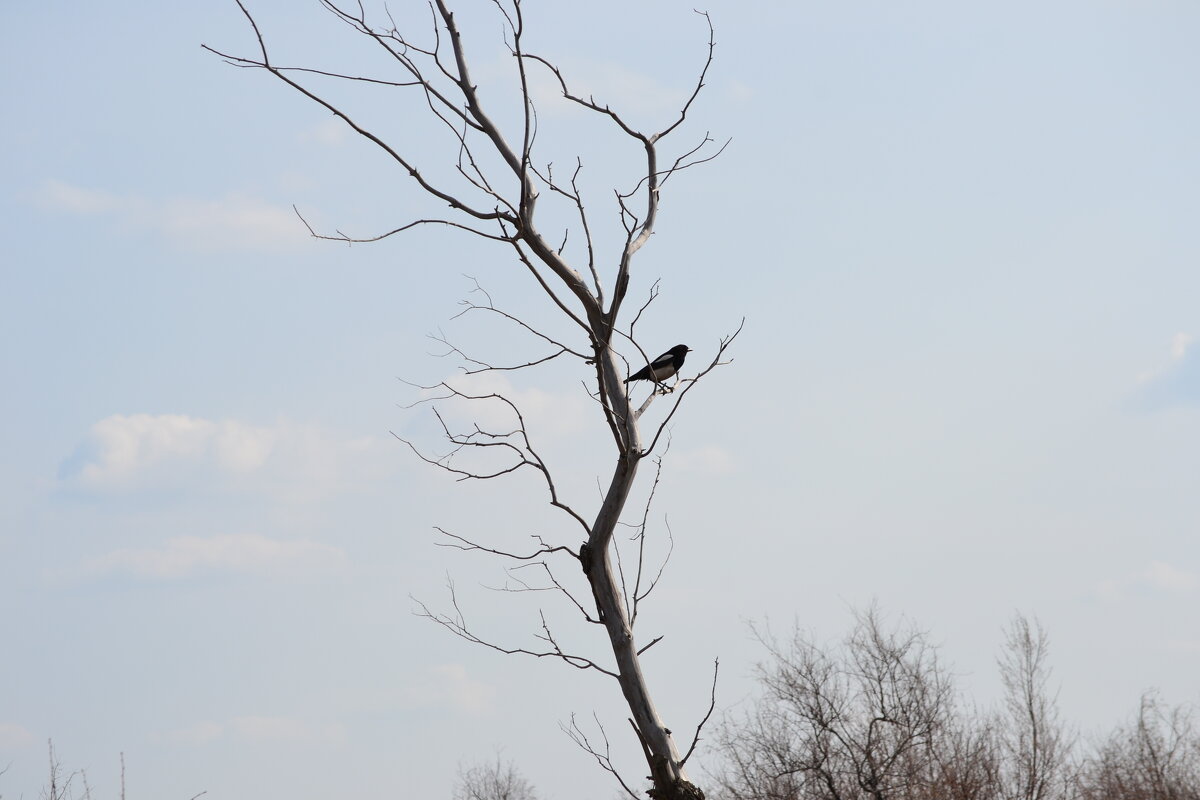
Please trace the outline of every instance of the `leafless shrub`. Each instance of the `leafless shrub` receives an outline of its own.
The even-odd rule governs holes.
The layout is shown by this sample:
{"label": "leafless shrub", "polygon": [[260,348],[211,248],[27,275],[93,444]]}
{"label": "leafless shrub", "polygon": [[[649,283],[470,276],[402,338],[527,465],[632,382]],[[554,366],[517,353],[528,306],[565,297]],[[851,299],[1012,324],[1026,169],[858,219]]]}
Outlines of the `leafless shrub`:
{"label": "leafless shrub", "polygon": [[853,631],[838,650],[824,650],[797,633],[786,648],[760,636],[771,657],[759,670],[764,694],[742,718],[726,717],[719,744],[726,761],[716,780],[726,800],[1200,800],[1200,738],[1191,708],[1165,706],[1153,693],[1143,696],[1137,716],[1087,753],[1062,721],[1051,685],[1048,638],[1039,623],[1018,615],[1008,627],[998,665],[1005,694],[1001,708],[992,713],[963,706],[926,636],[914,630],[885,631],[874,608],[858,616]]}
{"label": "leafless shrub", "polygon": [[[65,770],[59,760],[52,739],[48,743],[49,762],[46,783],[38,795],[39,800],[92,800],[93,794],[86,772],[83,768],[70,771]],[[119,753],[120,777],[118,800],[126,800],[125,764],[124,753]],[[197,800],[206,795],[206,790],[189,796],[188,800]],[[512,800],[525,800],[522,796],[514,795]],[[0,770],[0,776],[9,770],[7,766]],[[535,800],[531,795],[527,800]],[[5,796],[0,793],[0,800]]]}
{"label": "leafless shrub", "polygon": [[993,718],[976,713],[957,712],[941,730],[930,752],[927,768],[931,773],[928,797],[944,800],[996,800],[1000,795],[1002,760],[999,742],[1002,726]]}
{"label": "leafless shrub", "polygon": [[1040,624],[1018,614],[1006,632],[1005,646],[998,661],[1001,679],[1005,690],[1005,716],[999,739],[1003,752],[1001,775],[1004,797],[1014,800],[1046,800],[1063,797],[1067,794],[1066,767],[1069,742],[1057,710],[1056,697],[1049,692],[1048,639]]}
{"label": "leafless shrub", "polygon": [[525,778],[511,761],[503,762],[498,753],[494,761],[474,765],[467,768],[460,768],[453,795],[454,800],[537,800],[533,785]]}
{"label": "leafless shrub", "polygon": [[[82,800],[90,800],[91,794],[87,781],[86,772],[81,769],[66,773],[56,755],[53,741],[48,741],[49,765],[48,769],[47,784],[43,789],[40,796],[44,800],[74,800],[78,797]],[[82,794],[76,794],[76,784],[83,784]]]}
{"label": "leafless shrub", "polygon": [[951,685],[924,633],[914,630],[885,630],[876,609],[860,614],[840,653],[831,656],[798,631],[786,647],[761,636],[773,659],[759,668],[765,695],[740,723],[727,722],[720,742],[733,767],[720,781],[727,796],[739,800],[848,800],[852,798],[902,798],[922,796],[933,784],[937,773],[929,757],[939,736],[951,721]]}
{"label": "leafless shrub", "polygon": [[1168,707],[1152,692],[1142,696],[1137,714],[1131,722],[1117,729],[1082,766],[1078,780],[1080,800],[1200,800],[1200,732],[1196,728],[1193,710],[1187,707]]}

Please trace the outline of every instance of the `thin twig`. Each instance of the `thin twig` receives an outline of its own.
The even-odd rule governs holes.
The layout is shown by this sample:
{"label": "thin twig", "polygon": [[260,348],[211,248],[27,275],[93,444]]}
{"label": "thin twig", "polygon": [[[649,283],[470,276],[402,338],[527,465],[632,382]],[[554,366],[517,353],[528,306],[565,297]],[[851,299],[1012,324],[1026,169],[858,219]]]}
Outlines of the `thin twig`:
{"label": "thin twig", "polygon": [[698,724],[690,746],[680,761],[680,765],[683,766],[691,756],[700,740],[700,735],[704,726],[708,721],[712,715],[715,708],[715,694],[719,670],[719,659],[714,659],[714,669],[710,699],[710,705],[707,712]]}

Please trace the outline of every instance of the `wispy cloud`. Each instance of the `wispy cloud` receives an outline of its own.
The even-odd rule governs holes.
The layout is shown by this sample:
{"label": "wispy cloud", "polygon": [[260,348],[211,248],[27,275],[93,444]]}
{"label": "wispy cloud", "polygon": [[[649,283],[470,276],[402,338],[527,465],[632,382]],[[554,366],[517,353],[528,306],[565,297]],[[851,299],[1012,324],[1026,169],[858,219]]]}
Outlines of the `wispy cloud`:
{"label": "wispy cloud", "polygon": [[1195,639],[1176,638],[1167,641],[1167,648],[1174,652],[1190,654],[1200,654],[1200,639]]}
{"label": "wispy cloud", "polygon": [[276,432],[268,428],[256,427],[233,421],[215,421],[178,414],[151,415],[135,414],[131,415],[113,415],[92,425],[88,442],[65,469],[68,474],[74,472],[82,483],[92,488],[128,488],[163,475],[171,466],[185,463],[204,464],[214,470],[241,473],[251,472],[261,467],[270,455],[277,440]]}
{"label": "wispy cloud", "polygon": [[321,723],[290,716],[272,716],[248,715],[235,717],[224,722],[206,721],[162,734],[160,738],[170,742],[194,745],[202,745],[221,739],[230,738],[246,742],[276,742],[313,745],[326,747],[344,745],[348,738],[345,726],[340,723]]}
{"label": "wispy cloud", "polygon": [[206,721],[183,728],[173,730],[161,735],[162,739],[170,742],[196,745],[205,744],[217,740],[225,733],[225,725],[210,721]]}
{"label": "wispy cloud", "polygon": [[442,696],[453,706],[461,711],[474,714],[482,713],[491,709],[493,701],[494,689],[489,685],[471,677],[464,666],[459,664],[446,664],[435,668],[435,673],[439,679]]}
{"label": "wispy cloud", "polygon": [[421,707],[434,706],[451,708],[468,715],[480,715],[491,711],[494,705],[495,688],[489,684],[472,677],[464,665],[456,663],[437,665],[429,670],[424,679],[404,688],[396,699],[402,707]]}
{"label": "wispy cloud", "polygon": [[1163,366],[1139,376],[1137,392],[1135,396],[1138,405],[1147,410],[1156,410],[1169,407],[1200,405],[1200,351],[1193,336],[1184,332],[1179,332],[1173,337],[1170,347],[1169,358]]}
{"label": "wispy cloud", "polygon": [[44,183],[38,195],[38,199],[43,206],[49,209],[82,215],[93,215],[118,213],[126,202],[114,195],[100,191],[83,188],[55,180],[49,180]]}
{"label": "wispy cloud", "polygon": [[300,137],[302,141],[310,141],[329,146],[339,146],[347,141],[351,132],[350,128],[341,118],[332,115],[313,125],[301,133]]}
{"label": "wispy cloud", "polygon": [[27,746],[35,742],[35,737],[33,733],[19,724],[7,722],[0,722],[0,748],[8,749]]}
{"label": "wispy cloud", "polygon": [[[505,375],[494,373],[481,373],[472,375],[459,375],[446,378],[446,383],[462,393],[477,397],[498,394],[510,400],[520,411],[534,437],[549,435],[559,437],[577,433],[585,428],[589,409],[586,395],[580,391],[550,392],[535,387],[517,388]],[[513,430],[517,419],[511,408],[500,400],[492,399],[474,401],[455,398],[441,404],[450,419],[465,423],[477,424],[491,430]],[[429,391],[430,396],[445,394],[444,390]]]}
{"label": "wispy cloud", "polygon": [[166,580],[188,577],[197,573],[234,572],[265,574],[290,574],[337,569],[346,563],[345,552],[338,548],[317,542],[273,539],[255,534],[205,536],[182,536],[169,539],[163,546],[155,548],[127,548],[114,551],[87,562],[82,571],[86,574],[124,574],[142,578]]}
{"label": "wispy cloud", "polygon": [[318,499],[333,492],[369,485],[388,468],[383,437],[345,437],[310,426],[281,422],[270,425],[256,425],[236,420],[212,420],[180,414],[117,414],[96,422],[75,452],[59,469],[65,487],[95,494],[164,490],[210,493],[216,491],[267,493],[299,499]]}
{"label": "wispy cloud", "polygon": [[737,103],[745,103],[754,99],[757,95],[757,91],[750,85],[737,80],[732,79],[726,81],[723,87],[725,94]]}
{"label": "wispy cloud", "polygon": [[670,451],[665,460],[671,467],[676,468],[683,472],[689,472],[714,475],[724,475],[736,471],[736,463],[731,453],[723,448],[716,445],[701,445],[697,447]]}
{"label": "wispy cloud", "polygon": [[[593,98],[600,105],[611,104],[616,111],[624,116],[632,116],[635,123],[642,119],[652,126],[669,122],[679,111],[692,91],[692,86],[669,86],[647,75],[633,71],[616,61],[595,61],[575,59],[561,66],[570,91],[578,97]],[[576,104],[563,98],[561,84],[547,70],[535,70],[530,75],[532,97],[541,112],[560,115],[576,113],[589,113]]]}
{"label": "wispy cloud", "polygon": [[36,195],[38,203],[49,211],[102,218],[125,230],[155,232],[186,248],[204,251],[223,250],[266,250],[275,251],[293,249],[305,242],[308,233],[291,209],[276,206],[248,194],[230,193],[221,198],[207,199],[180,196],[161,198],[117,194],[55,180],[47,180]]}
{"label": "wispy cloud", "polygon": [[1144,568],[1117,578],[1102,582],[1097,589],[1102,596],[1117,597],[1133,592],[1149,592],[1170,594],[1179,596],[1193,593],[1200,584],[1195,574],[1162,561],[1152,561]]}
{"label": "wispy cloud", "polygon": [[339,723],[317,723],[293,717],[281,716],[241,716],[233,719],[230,724],[230,728],[235,735],[242,739],[256,741],[277,741],[335,745],[343,744],[347,737],[345,727]]}

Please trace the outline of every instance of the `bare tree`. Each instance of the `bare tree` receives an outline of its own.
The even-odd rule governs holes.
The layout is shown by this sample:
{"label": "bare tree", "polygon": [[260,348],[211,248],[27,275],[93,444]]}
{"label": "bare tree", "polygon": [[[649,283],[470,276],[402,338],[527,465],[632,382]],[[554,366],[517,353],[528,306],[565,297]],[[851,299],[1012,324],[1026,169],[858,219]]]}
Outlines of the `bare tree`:
{"label": "bare tree", "polygon": [[1048,637],[1036,619],[1032,624],[1025,616],[1017,615],[1007,629],[1004,649],[997,662],[1005,692],[1005,718],[1001,734],[1001,742],[1005,752],[1003,776],[1004,796],[1010,800],[1047,800],[1063,796],[1066,789],[1065,767],[1070,745],[1057,710],[1056,697],[1049,693]]}
{"label": "bare tree", "polygon": [[536,800],[536,794],[532,785],[520,772],[512,762],[503,762],[498,753],[494,761],[474,765],[465,769],[460,768],[453,796],[454,800]]}
{"label": "bare tree", "polygon": [[931,775],[929,796],[943,800],[1001,800],[1001,775],[1003,760],[999,741],[998,726],[992,717],[973,711],[969,713],[959,710],[948,723],[942,727],[931,749],[929,767]]}
{"label": "bare tree", "polygon": [[731,800],[931,800],[1028,800],[1200,800],[1200,736],[1192,707],[1168,707],[1155,694],[1144,695],[1135,718],[1092,749],[1081,747],[1062,721],[1049,688],[1048,637],[1039,624],[1018,614],[1008,627],[998,666],[1006,695],[999,712],[963,708],[922,633],[883,632],[875,610],[859,616],[854,631],[837,651],[825,650],[797,634],[786,649],[762,636],[771,658],[759,671],[765,694],[740,718],[727,716],[721,732],[721,748],[726,760],[717,778],[722,797]]}
{"label": "bare tree", "polygon": [[74,786],[77,778],[83,786],[83,793],[77,796],[82,800],[90,800],[91,794],[88,784],[86,774],[82,769],[69,772],[64,771],[57,757],[54,746],[52,741],[48,741],[49,765],[46,785],[43,789],[41,794],[42,800],[73,800],[77,797]]}
{"label": "bare tree", "polygon": [[[354,132],[377,147],[436,208],[450,208],[447,215],[407,220],[385,232],[363,236],[310,232],[319,238],[345,242],[377,241],[424,225],[446,226],[504,247],[533,279],[554,314],[572,333],[565,337],[485,302],[468,304],[468,311],[488,314],[527,333],[550,354],[506,364],[488,363],[447,342],[469,373],[524,370],[564,357],[586,369],[588,390],[614,446],[614,463],[598,507],[592,514],[562,494],[519,405],[499,392],[474,393],[448,380],[437,385],[435,399],[500,405],[513,421],[507,427],[453,429],[440,414],[438,419],[451,451],[435,455],[409,444],[419,457],[463,480],[489,480],[521,471],[533,473],[582,544],[572,548],[569,534],[537,538],[529,552],[513,552],[444,531],[446,545],[495,556],[511,563],[519,590],[556,592],[580,621],[604,628],[612,654],[612,663],[565,649],[544,612],[533,645],[498,643],[469,626],[452,591],[452,613],[437,613],[422,605],[422,612],[458,636],[505,653],[551,658],[614,678],[629,708],[631,725],[650,769],[651,796],[663,800],[694,800],[704,795],[687,777],[683,756],[655,708],[639,658],[658,638],[640,647],[633,636],[639,605],[656,586],[655,570],[643,564],[644,517],[634,563],[624,570],[615,559],[614,532],[622,519],[642,461],[661,448],[667,426],[697,382],[720,364],[736,332],[719,340],[696,374],[669,387],[657,386],[639,407],[632,402],[624,380],[631,363],[621,353],[635,351],[634,368],[650,362],[633,335],[635,326],[657,294],[657,284],[636,312],[625,312],[635,257],[654,233],[664,186],[679,173],[720,153],[706,132],[668,155],[661,151],[669,136],[681,131],[703,86],[716,47],[707,14],[699,13],[708,30],[706,52],[694,83],[675,113],[654,130],[642,129],[604,100],[577,91],[554,60],[526,48],[527,27],[521,0],[492,0],[511,60],[514,103],[494,105],[471,76],[466,38],[446,0],[431,2],[429,31],[422,40],[402,30],[385,6],[378,22],[370,20],[362,2],[319,1],[335,20],[349,27],[391,65],[388,74],[366,75],[334,68],[289,66],[273,60],[261,28],[242,0],[236,1],[254,33],[257,53],[244,57],[208,48],[234,66],[262,70],[343,121]],[[582,189],[583,160],[577,157],[565,174],[539,158],[539,120],[531,87],[537,71],[565,98],[638,152],[636,174],[628,185],[613,188],[612,252],[601,251],[606,241]],[[336,86],[386,91],[388,104],[407,93],[408,109],[425,115],[443,131],[453,171],[431,169],[338,98]],[[654,398],[669,394],[672,401],[655,426],[643,432],[640,420]],[[601,748],[576,728],[576,740],[616,776],[606,743]],[[575,220],[561,234],[543,229],[569,217]],[[581,573],[587,580],[586,595],[570,587]],[[485,457],[484,466],[463,465],[471,453]],[[569,574],[560,571],[563,561],[576,564]]]}
{"label": "bare tree", "polygon": [[736,800],[846,800],[926,797],[937,781],[931,754],[952,713],[951,685],[924,634],[914,630],[885,631],[876,608],[858,615],[855,627],[838,653],[828,653],[797,631],[785,649],[767,637],[759,637],[771,654],[771,661],[759,668],[765,695],[742,720],[727,720],[720,742],[731,767],[720,781],[727,796]]}
{"label": "bare tree", "polygon": [[1196,727],[1193,710],[1186,707],[1167,708],[1154,693],[1146,693],[1141,699],[1139,709],[1133,721],[1114,732],[1083,765],[1078,781],[1080,800],[1200,800],[1200,731]]}
{"label": "bare tree", "polygon": [[[67,772],[59,761],[52,739],[48,743],[49,764],[46,782],[39,795],[40,800],[92,800],[93,796],[86,772],[83,768]],[[124,752],[119,754],[120,776],[118,800],[125,800],[126,796],[125,765]],[[189,800],[197,800],[207,794],[207,790],[189,796]],[[7,767],[0,770],[0,775],[7,771]]]}

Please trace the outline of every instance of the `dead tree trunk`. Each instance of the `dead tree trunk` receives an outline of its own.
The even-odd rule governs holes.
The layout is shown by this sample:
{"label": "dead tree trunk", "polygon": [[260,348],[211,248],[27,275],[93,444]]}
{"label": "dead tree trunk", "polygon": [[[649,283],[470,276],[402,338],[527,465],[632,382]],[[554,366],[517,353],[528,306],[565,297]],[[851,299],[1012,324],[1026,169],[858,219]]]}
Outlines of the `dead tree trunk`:
{"label": "dead tree trunk", "polygon": [[[706,714],[683,757],[656,711],[641,666],[633,629],[639,604],[650,592],[635,585],[632,592],[613,568],[614,531],[625,510],[642,460],[653,454],[665,428],[697,381],[717,366],[737,332],[720,340],[710,362],[670,391],[656,385],[644,404],[635,410],[623,379],[629,366],[618,345],[636,348],[635,368],[647,363],[646,353],[635,341],[633,326],[657,294],[657,284],[637,314],[626,323],[622,315],[635,255],[653,234],[662,188],[678,172],[716,157],[721,152],[707,135],[662,166],[658,146],[684,123],[704,84],[715,46],[710,22],[706,58],[689,96],[666,126],[652,133],[641,132],[608,105],[573,92],[553,61],[525,50],[521,0],[496,0],[520,95],[519,124],[505,131],[495,122],[469,72],[467,52],[458,23],[444,0],[433,0],[432,36],[421,44],[406,35],[385,11],[382,27],[369,22],[363,4],[319,0],[327,11],[390,56],[396,74],[366,76],[325,68],[280,66],[271,59],[259,25],[241,0],[236,1],[256,37],[257,55],[244,58],[208,48],[235,66],[263,70],[345,122],[356,133],[376,146],[440,208],[451,207],[450,216],[413,220],[385,233],[358,238],[309,232],[318,238],[347,242],[377,241],[423,225],[445,225],[506,246],[584,343],[571,345],[485,302],[468,308],[496,314],[559,349],[548,357],[501,368],[467,356],[450,344],[477,372],[531,368],[557,357],[575,358],[594,367],[591,390],[616,445],[616,463],[599,509],[590,524],[560,495],[552,473],[534,447],[523,414],[514,402],[500,394],[474,395],[442,381],[443,397],[506,404],[516,420],[516,430],[453,432],[437,417],[454,451],[498,447],[514,459],[510,467],[477,472],[425,454],[410,444],[420,458],[463,479],[491,479],[529,467],[542,477],[552,504],[584,532],[583,546],[542,540],[533,554],[505,552],[444,531],[450,546],[543,567],[549,583],[591,623],[603,623],[614,657],[612,668],[561,649],[543,613],[539,649],[502,646],[484,639],[469,628],[453,595],[454,614],[422,613],[466,640],[503,652],[555,657],[579,669],[593,669],[617,679],[650,772],[652,797],[662,800],[699,800],[704,794],[688,780],[683,766],[699,738]],[[634,141],[644,155],[632,189],[614,189],[620,249],[606,258],[598,254],[591,220],[577,179],[584,165],[579,158],[568,181],[555,176],[552,166],[534,160],[538,123],[527,72],[531,69],[545,70],[568,102],[587,110],[624,141]],[[346,105],[306,83],[314,75],[390,92],[411,92],[413,105],[443,123],[457,177],[446,183],[427,178],[414,157],[359,122]],[[578,220],[573,248],[551,245],[540,229],[539,202],[544,195]],[[555,574],[552,562],[576,558],[587,577],[596,609],[590,613]],[[645,441],[640,426],[641,416],[655,397],[670,393],[673,403]],[[578,729],[578,741],[635,796],[606,753],[594,749]],[[616,265],[607,276],[603,264]]]}

